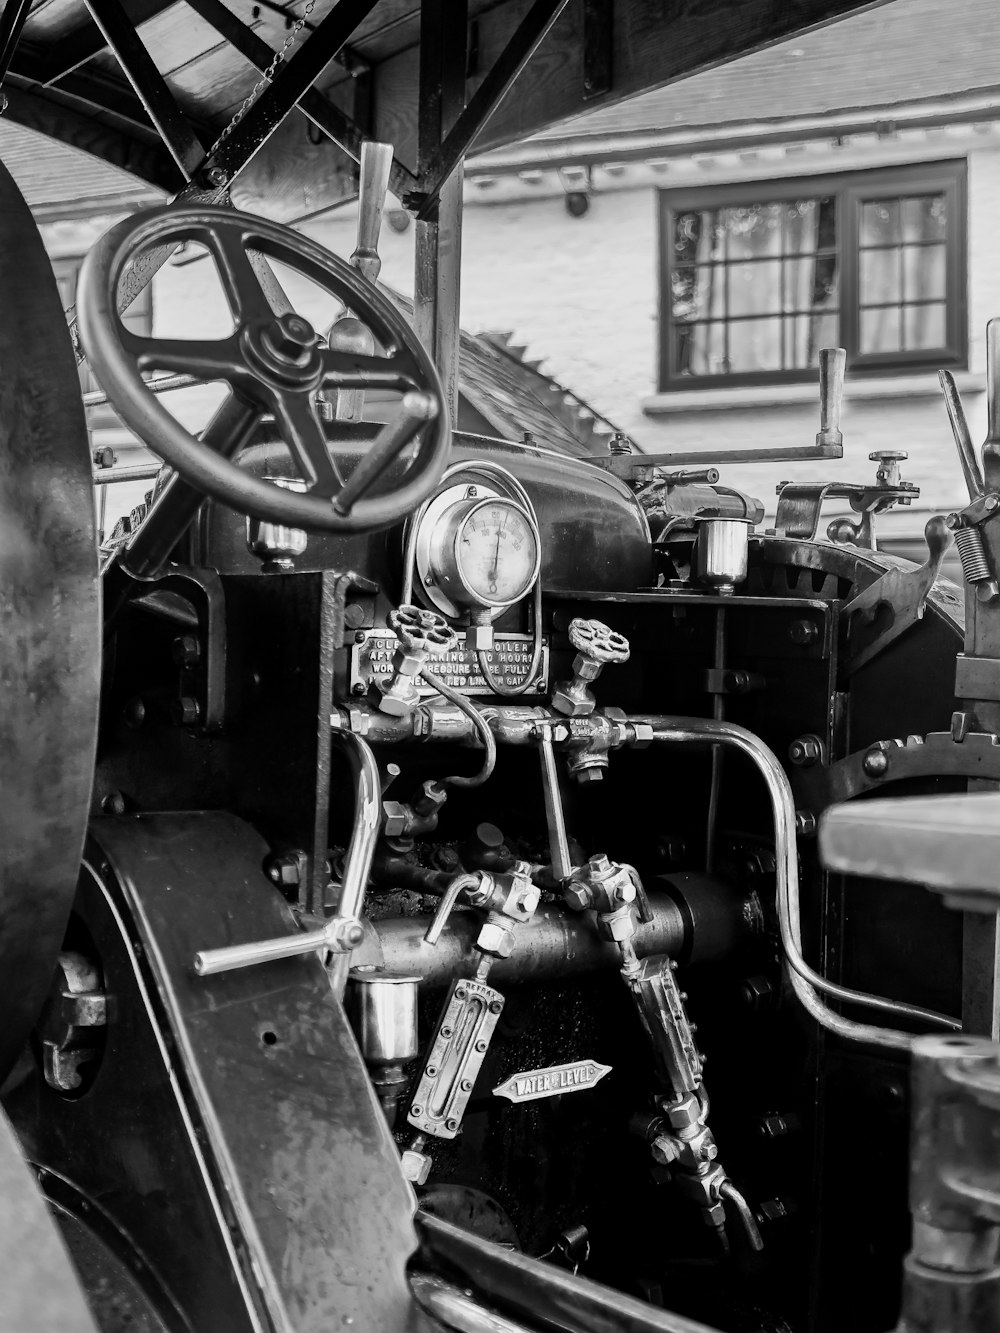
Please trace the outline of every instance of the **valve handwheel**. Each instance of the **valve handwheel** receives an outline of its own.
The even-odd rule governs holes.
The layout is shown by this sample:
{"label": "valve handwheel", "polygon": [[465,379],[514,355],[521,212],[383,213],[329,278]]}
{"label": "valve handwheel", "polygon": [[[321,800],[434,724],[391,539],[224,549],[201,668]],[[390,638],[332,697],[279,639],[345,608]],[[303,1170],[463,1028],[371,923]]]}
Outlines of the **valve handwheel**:
{"label": "valve handwheel", "polygon": [[[436,486],[447,464],[451,442],[449,415],[436,369],[401,313],[353,268],[310,239],[276,223],[223,208],[165,206],[131,217],[113,227],[90,252],[82,266],[78,294],[78,319],[83,350],[121,419],[190,484],[236,510],[284,525],[314,530],[359,531],[384,526],[413,510]],[[237,327],[231,335],[217,340],[140,337],[125,327],[116,307],[121,276],[150,252],[186,242],[202,244],[213,257]],[[379,356],[329,349],[301,314],[274,311],[258,278],[251,255],[279,262],[339,299],[370,328],[384,354]],[[342,476],[330,451],[316,403],[318,391],[397,390],[402,396],[397,418],[381,429],[349,477]],[[202,440],[190,434],[146,386],[142,372],[155,370],[228,383],[233,396]],[[308,488],[303,492],[278,487],[236,466],[229,456],[240,448],[256,421],[270,413]],[[414,439],[419,441],[408,467],[389,489],[369,494]],[[228,438],[217,439],[224,421]]]}
{"label": "valve handwheel", "polygon": [[574,618],[570,624],[569,637],[571,645],[581,654],[602,665],[627,662],[631,649],[628,640],[622,635],[612,630],[602,622],[590,619]]}

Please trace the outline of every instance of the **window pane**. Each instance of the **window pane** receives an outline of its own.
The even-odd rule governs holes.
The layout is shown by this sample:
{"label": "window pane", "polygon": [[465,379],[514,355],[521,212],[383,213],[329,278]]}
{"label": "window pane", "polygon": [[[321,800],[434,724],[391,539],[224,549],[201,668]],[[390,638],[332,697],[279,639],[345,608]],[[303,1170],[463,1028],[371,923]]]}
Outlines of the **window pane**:
{"label": "window pane", "polygon": [[861,306],[900,302],[902,298],[900,266],[900,253],[897,249],[862,251],[860,258],[859,301]]}
{"label": "window pane", "polygon": [[860,349],[862,353],[887,353],[901,350],[901,313],[898,307],[891,307],[887,309],[862,310],[860,317]]}
{"label": "window pane", "polygon": [[774,371],[782,369],[781,327],[782,320],[776,318],[764,320],[750,320],[733,322],[729,327],[729,373],[742,373],[758,371]]}
{"label": "window pane", "polygon": [[785,261],[784,288],[784,309],[790,311],[807,311],[811,309],[836,306],[838,298],[839,284],[838,263],[836,255],[820,255],[809,259],[795,259]]}
{"label": "window pane", "polygon": [[863,203],[859,244],[863,246],[897,244],[900,239],[900,201],[896,198]]}
{"label": "window pane", "polygon": [[806,199],[791,201],[784,205],[784,249],[787,254],[807,254],[819,249],[833,249],[836,245],[836,214],[834,198],[828,196],[817,199]]}
{"label": "window pane", "polygon": [[933,242],[944,241],[946,237],[947,215],[947,204],[944,194],[936,194],[903,199],[902,204],[902,240],[912,242]]}
{"label": "window pane", "polygon": [[782,266],[780,261],[767,261],[755,263],[740,263],[729,266],[729,291],[728,314],[730,318],[742,315],[777,313],[781,306],[781,274]]}
{"label": "window pane", "polygon": [[725,361],[725,324],[717,323],[678,326],[675,332],[675,375],[707,375],[728,373]]}
{"label": "window pane", "polygon": [[779,255],[782,250],[782,205],[775,203],[766,203],[722,210],[722,224],[728,235],[728,256],[729,260],[773,256]]}
{"label": "window pane", "polygon": [[840,340],[838,311],[834,310],[814,315],[802,315],[786,319],[786,369],[801,370],[818,365],[818,353],[822,348],[839,346]]}
{"label": "window pane", "polygon": [[724,298],[725,268],[721,266],[710,265],[696,268],[689,266],[675,268],[671,274],[671,306],[673,318],[679,321],[722,317],[725,313]]}
{"label": "window pane", "polygon": [[946,341],[945,328],[945,306],[943,302],[932,305],[905,307],[903,311],[904,333],[904,345],[907,350],[924,350],[944,347]]}
{"label": "window pane", "polygon": [[925,300],[943,300],[945,296],[946,264],[944,245],[906,246],[903,251],[904,285],[903,299],[908,301]]}
{"label": "window pane", "polygon": [[675,263],[706,262],[710,260],[721,260],[724,256],[724,245],[725,235],[718,210],[686,211],[675,216],[673,231],[673,259]]}

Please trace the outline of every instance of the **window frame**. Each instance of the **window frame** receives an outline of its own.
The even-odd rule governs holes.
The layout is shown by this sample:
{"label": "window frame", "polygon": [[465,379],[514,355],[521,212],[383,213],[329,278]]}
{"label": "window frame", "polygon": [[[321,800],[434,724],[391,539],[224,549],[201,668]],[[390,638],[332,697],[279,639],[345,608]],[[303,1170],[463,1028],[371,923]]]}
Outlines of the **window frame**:
{"label": "window frame", "polygon": [[[659,227],[659,290],[658,391],[663,393],[732,387],[810,382],[816,379],[816,368],[688,376],[673,374],[677,349],[676,331],[684,322],[673,320],[671,290],[673,225],[677,213],[703,209],[736,207],[828,195],[834,196],[839,262],[839,315],[840,345],[847,349],[847,368],[862,375],[917,374],[936,368],[966,369],[968,352],[967,299],[967,164],[964,158],[843,173],[776,178],[702,187],[658,190],[657,204]],[[888,197],[904,197],[931,192],[945,194],[949,219],[945,242],[945,346],[904,352],[861,353],[859,288],[861,204]]]}

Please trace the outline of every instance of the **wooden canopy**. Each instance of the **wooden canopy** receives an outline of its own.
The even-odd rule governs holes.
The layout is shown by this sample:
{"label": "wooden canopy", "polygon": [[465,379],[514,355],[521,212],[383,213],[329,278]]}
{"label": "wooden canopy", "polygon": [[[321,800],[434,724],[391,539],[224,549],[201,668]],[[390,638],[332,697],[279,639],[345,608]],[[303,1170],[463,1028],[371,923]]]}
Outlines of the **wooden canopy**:
{"label": "wooden canopy", "polygon": [[[314,154],[309,170],[329,174],[331,195],[351,192],[351,162],[365,137],[391,142],[397,151],[391,187],[420,217],[432,217],[440,188],[473,143],[480,149],[520,138],[587,109],[617,101],[873,5],[850,0],[291,0],[6,0],[0,19],[0,67],[9,118],[113,164],[172,194],[220,199],[292,112],[279,156],[287,157],[296,142],[337,145],[329,160]],[[287,42],[283,59],[251,108],[220,142],[220,137]],[[276,174],[258,171],[258,191]]]}

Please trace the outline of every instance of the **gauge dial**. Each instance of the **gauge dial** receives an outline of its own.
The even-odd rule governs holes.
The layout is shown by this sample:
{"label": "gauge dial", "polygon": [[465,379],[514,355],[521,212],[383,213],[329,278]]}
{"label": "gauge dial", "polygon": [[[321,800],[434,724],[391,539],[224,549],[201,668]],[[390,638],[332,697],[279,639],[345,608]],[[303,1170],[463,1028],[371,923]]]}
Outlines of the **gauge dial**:
{"label": "gauge dial", "polygon": [[509,605],[523,597],[530,589],[538,573],[539,545],[533,525],[525,512],[514,502],[500,497],[484,500],[468,511],[458,525],[455,537],[455,562],[465,593],[488,606]]}
{"label": "gauge dial", "polygon": [[414,569],[423,598],[453,620],[487,613],[490,620],[529,593],[538,576],[541,547],[537,525],[533,516],[520,502],[481,484],[461,483],[444,490],[421,511],[413,537]]}

